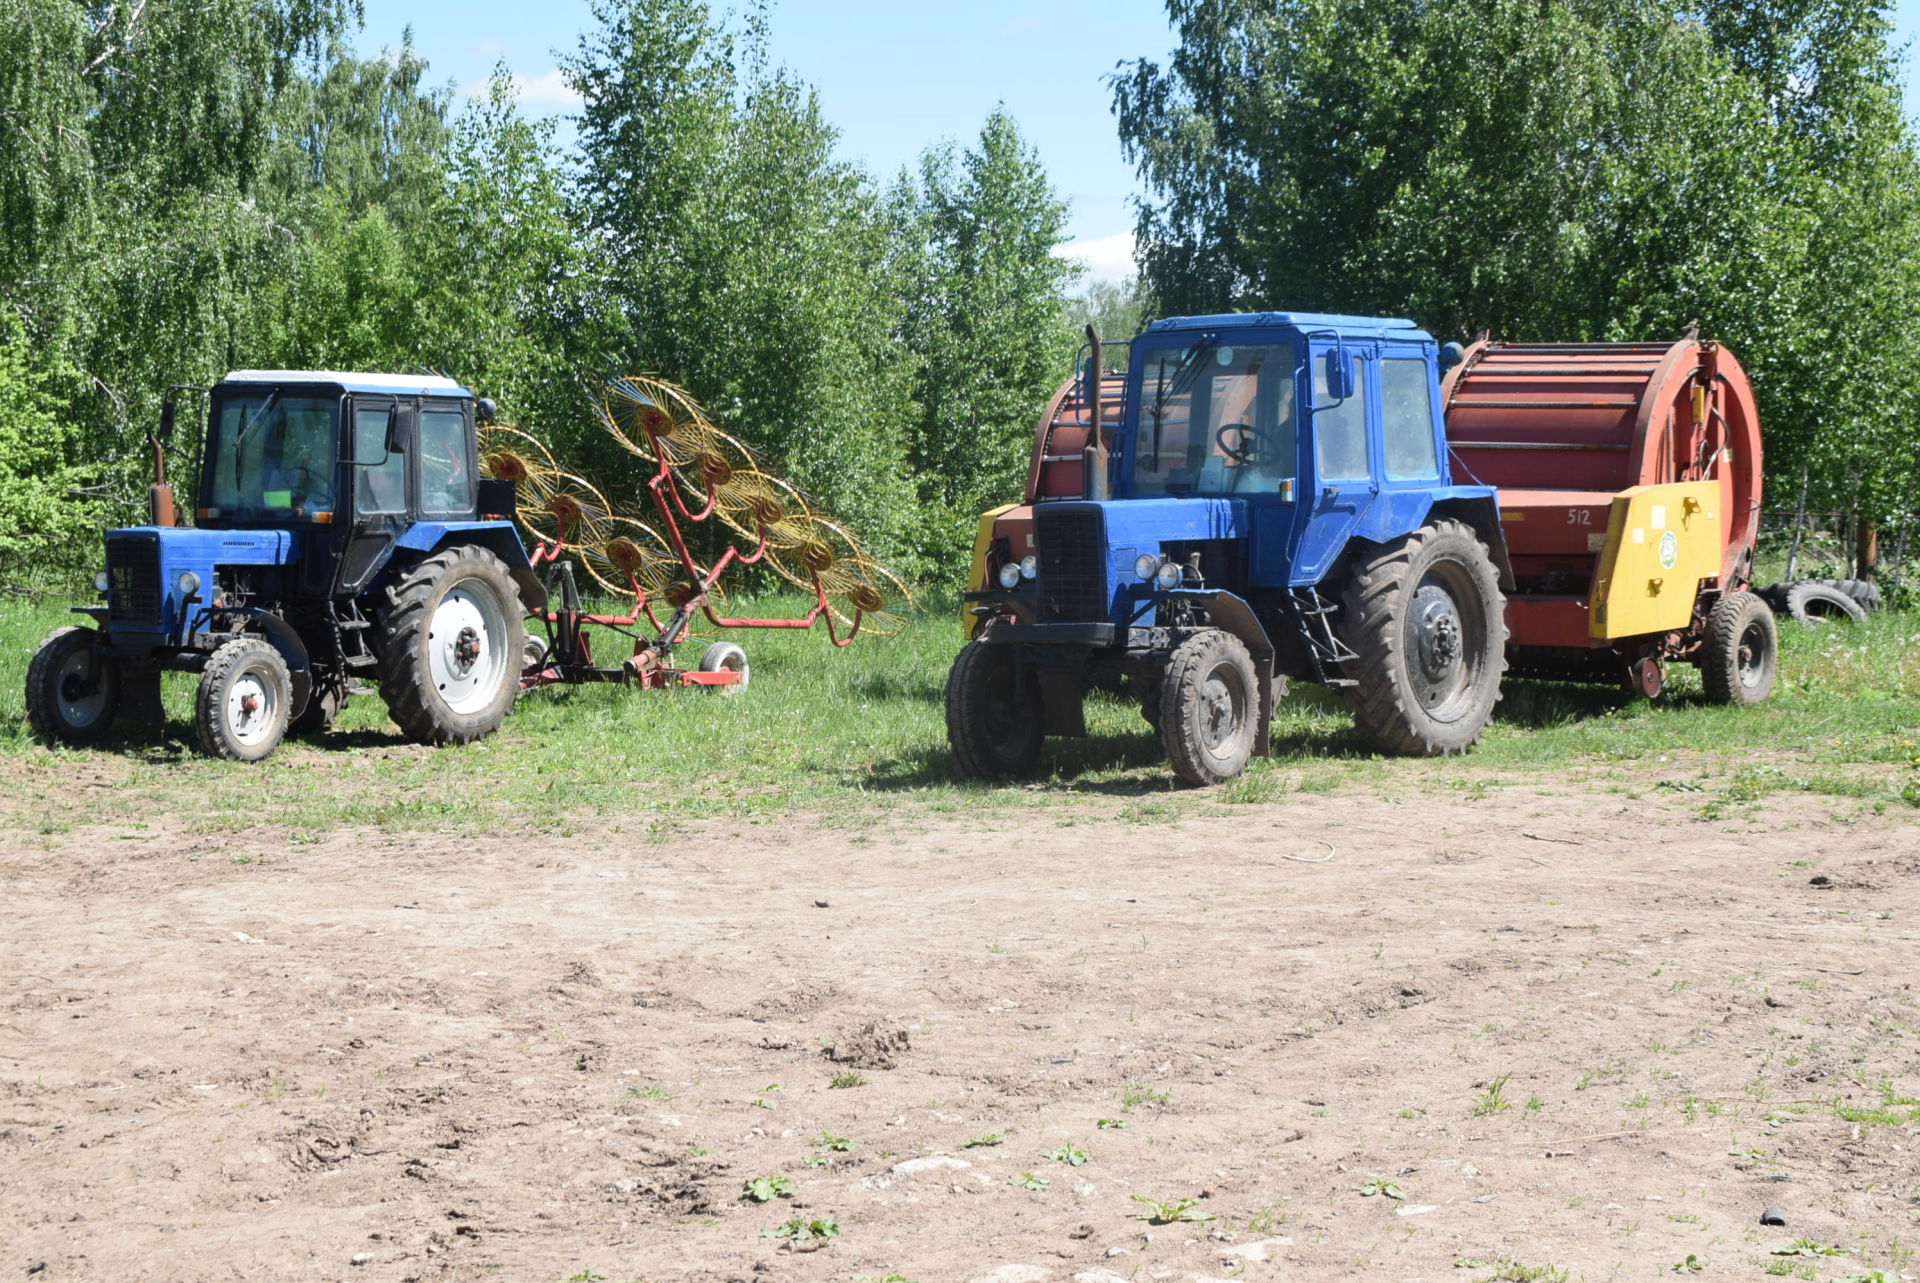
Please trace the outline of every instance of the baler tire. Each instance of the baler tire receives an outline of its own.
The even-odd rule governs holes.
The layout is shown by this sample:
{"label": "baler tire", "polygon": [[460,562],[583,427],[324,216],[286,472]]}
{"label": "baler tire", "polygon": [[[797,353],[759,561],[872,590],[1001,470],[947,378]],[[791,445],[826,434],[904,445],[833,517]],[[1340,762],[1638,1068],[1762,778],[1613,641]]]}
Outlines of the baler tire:
{"label": "baler tire", "polygon": [[1805,626],[1818,627],[1832,621],[1863,622],[1867,612],[1853,596],[1819,581],[1801,581],[1792,585],[1786,600],[1787,615]]}
{"label": "baler tire", "polygon": [[976,640],[968,643],[954,659],[944,693],[945,718],[950,747],[961,773],[971,778],[989,779],[1027,774],[1039,758],[1046,730],[1039,684],[1032,672],[1017,665],[1010,647]]}
{"label": "baler tire", "polygon": [[110,733],[119,701],[119,675],[117,667],[96,657],[90,660],[99,689],[97,706],[93,691],[80,700],[68,683],[74,662],[99,645],[100,633],[92,628],[67,626],[55,629],[45,637],[29,662],[25,691],[25,706],[29,725],[41,738],[79,745],[96,742]]}
{"label": "baler tire", "polygon": [[[1345,673],[1355,684],[1342,689],[1359,729],[1385,751],[1413,757],[1462,754],[1478,741],[1498,699],[1506,661],[1505,603],[1491,555],[1470,526],[1443,518],[1380,550],[1357,566],[1344,597],[1344,638],[1359,658],[1346,662]],[[1415,688],[1409,652],[1417,598],[1427,594],[1419,609],[1432,620],[1434,610],[1449,611],[1458,619],[1459,666],[1465,670],[1455,691],[1427,702]],[[1439,630],[1445,614],[1433,622]]]}
{"label": "baler tire", "polygon": [[1260,722],[1258,679],[1251,657],[1241,639],[1220,629],[1206,629],[1185,640],[1170,656],[1161,684],[1158,728],[1174,772],[1188,784],[1203,788],[1239,777],[1253,752]]}
{"label": "baler tire", "polygon": [[1710,610],[1697,663],[1707,698],[1713,703],[1749,706],[1765,701],[1775,683],[1778,665],[1778,630],[1773,613],[1756,595],[1742,591],[1724,595]]}
{"label": "baler tire", "polygon": [[1129,678],[1130,689],[1138,701],[1142,718],[1158,733],[1161,725],[1161,706],[1165,669],[1155,672],[1135,674]]}
{"label": "baler tire", "polygon": [[[252,762],[263,760],[274,752],[287,733],[292,696],[292,683],[286,661],[272,644],[260,637],[242,637],[223,643],[207,661],[194,696],[194,723],[200,746],[208,756],[230,761]],[[265,706],[258,724],[246,725],[250,712],[241,703],[250,695],[246,683],[251,683],[251,695]]]}
{"label": "baler tire", "polygon": [[[524,621],[516,589],[503,562],[492,552],[472,544],[446,549],[418,563],[393,590],[391,608],[384,613],[379,689],[393,720],[410,740],[427,745],[464,744],[483,738],[499,727],[514,703],[524,660]],[[484,661],[487,665],[470,692],[461,689],[451,701],[444,691]],[[479,647],[468,661],[453,650],[472,632]],[[457,622],[461,629],[450,637],[436,637],[435,627],[449,629]],[[435,672],[436,653],[443,671]]]}
{"label": "baler tire", "polygon": [[289,722],[288,733],[295,735],[325,734],[331,728],[349,700],[344,683],[316,680],[305,707]]}
{"label": "baler tire", "polygon": [[1868,581],[1856,579],[1821,579],[1810,581],[1832,589],[1849,597],[1867,614],[1881,609],[1884,603],[1882,595],[1877,585]]}

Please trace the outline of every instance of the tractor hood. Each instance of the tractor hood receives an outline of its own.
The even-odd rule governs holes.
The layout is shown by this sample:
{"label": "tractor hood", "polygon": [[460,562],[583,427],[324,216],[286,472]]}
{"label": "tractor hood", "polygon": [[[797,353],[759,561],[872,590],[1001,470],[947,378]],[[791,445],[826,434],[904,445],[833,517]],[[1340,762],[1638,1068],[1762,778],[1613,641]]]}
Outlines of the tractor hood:
{"label": "tractor hood", "polygon": [[1109,623],[1123,628],[1154,590],[1136,574],[1135,563],[1143,553],[1165,558],[1195,544],[1243,540],[1249,529],[1246,501],[1240,499],[1199,497],[1047,503],[1034,508],[1034,541],[1038,551],[1036,616],[1043,622]]}

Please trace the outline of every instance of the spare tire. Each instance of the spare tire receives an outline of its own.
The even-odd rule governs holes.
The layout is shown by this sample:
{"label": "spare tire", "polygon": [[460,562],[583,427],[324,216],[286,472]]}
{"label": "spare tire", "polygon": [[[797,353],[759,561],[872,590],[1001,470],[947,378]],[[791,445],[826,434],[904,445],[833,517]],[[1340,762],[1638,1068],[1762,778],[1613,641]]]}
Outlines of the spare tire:
{"label": "spare tire", "polygon": [[1821,579],[1810,581],[1832,589],[1848,596],[1866,612],[1876,611],[1883,606],[1882,595],[1876,584],[1869,581],[1854,579]]}
{"label": "spare tire", "polygon": [[1818,581],[1802,581],[1792,585],[1786,599],[1786,614],[1804,625],[1819,626],[1834,620],[1857,622],[1865,620],[1866,611],[1852,596]]}

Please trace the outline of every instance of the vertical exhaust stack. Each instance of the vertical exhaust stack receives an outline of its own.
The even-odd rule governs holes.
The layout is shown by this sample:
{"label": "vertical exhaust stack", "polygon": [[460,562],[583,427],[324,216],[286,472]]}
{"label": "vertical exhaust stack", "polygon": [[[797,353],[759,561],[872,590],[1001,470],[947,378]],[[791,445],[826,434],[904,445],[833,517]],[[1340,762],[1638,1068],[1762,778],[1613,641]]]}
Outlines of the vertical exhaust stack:
{"label": "vertical exhaust stack", "polygon": [[1102,344],[1095,326],[1089,323],[1085,330],[1090,350],[1087,379],[1087,395],[1089,407],[1089,434],[1084,456],[1085,476],[1083,491],[1090,500],[1104,500],[1108,498],[1108,452],[1102,441],[1104,410],[1102,392],[1104,373]]}
{"label": "vertical exhaust stack", "polygon": [[149,489],[149,523],[154,526],[169,527],[176,525],[176,518],[173,492],[165,477],[164,443],[170,440],[175,416],[175,404],[170,398],[163,402],[158,436],[149,432],[148,439],[153,451],[154,465],[154,480]]}

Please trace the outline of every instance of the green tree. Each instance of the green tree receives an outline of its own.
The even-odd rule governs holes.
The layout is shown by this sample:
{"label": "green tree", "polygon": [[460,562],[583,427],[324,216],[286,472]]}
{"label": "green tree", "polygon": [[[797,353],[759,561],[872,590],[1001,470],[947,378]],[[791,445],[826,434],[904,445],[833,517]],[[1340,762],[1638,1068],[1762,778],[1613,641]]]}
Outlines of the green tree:
{"label": "green tree", "polygon": [[1080,273],[1079,265],[1052,252],[1062,242],[1066,209],[1051,188],[1039,159],[1004,109],[995,109],[984,124],[977,146],[959,154],[951,144],[926,151],[903,226],[903,241],[921,279],[910,293],[905,332],[906,345],[919,359],[914,398],[917,412],[911,455],[929,525],[927,555],[948,570],[964,564],[978,513],[986,507],[1019,499],[1039,418],[1050,394],[1070,371],[1075,339],[1065,322],[1064,287]]}
{"label": "green tree", "polygon": [[99,509],[79,488],[91,477],[82,461],[76,425],[65,416],[61,388],[69,382],[56,357],[32,353],[21,316],[12,308],[0,307],[0,515],[0,589],[43,586],[79,569],[78,549],[92,549]]}

